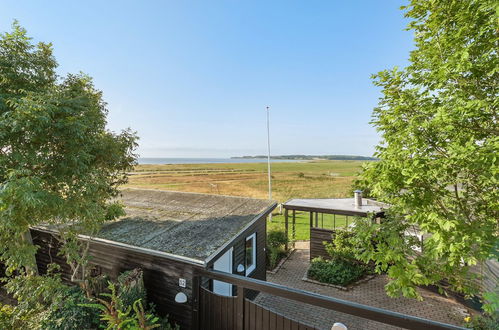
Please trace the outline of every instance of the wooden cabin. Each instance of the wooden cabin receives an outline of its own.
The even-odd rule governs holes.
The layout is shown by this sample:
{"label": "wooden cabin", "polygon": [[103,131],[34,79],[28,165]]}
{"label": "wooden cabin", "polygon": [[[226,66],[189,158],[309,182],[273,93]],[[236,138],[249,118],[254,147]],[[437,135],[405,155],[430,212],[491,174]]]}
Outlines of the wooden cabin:
{"label": "wooden cabin", "polygon": [[[196,303],[197,291],[200,285],[211,290],[219,295],[231,296],[235,294],[233,286],[222,281],[208,280],[204,283],[197,283],[196,270],[216,270],[266,281],[265,257],[266,235],[266,217],[276,207],[276,203],[266,200],[239,197],[153,190],[126,189],[122,191],[122,200],[125,205],[126,216],[117,220],[106,224],[96,237],[80,237],[90,240],[91,263],[101,272],[116,278],[121,272],[140,267],[144,273],[144,280],[149,300],[155,303],[159,313],[166,314],[183,329],[190,329],[194,318],[193,307]],[[62,266],[63,278],[70,279],[70,270],[62,257],[58,255],[58,246],[57,231],[44,227],[38,227],[31,230],[33,242],[40,247],[36,257],[40,274],[46,272],[48,264],[54,262]],[[184,303],[179,297],[188,298]]]}

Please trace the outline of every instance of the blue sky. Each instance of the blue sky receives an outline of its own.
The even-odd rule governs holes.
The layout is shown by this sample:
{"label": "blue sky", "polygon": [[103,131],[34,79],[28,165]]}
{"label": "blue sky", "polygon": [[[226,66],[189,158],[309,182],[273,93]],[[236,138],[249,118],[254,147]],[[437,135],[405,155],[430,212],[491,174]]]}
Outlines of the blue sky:
{"label": "blue sky", "polygon": [[225,157],[266,153],[266,106],[271,106],[271,137],[273,154],[338,154],[371,155],[379,139],[378,133],[368,124],[381,92],[371,84],[370,74],[395,66],[405,66],[412,46],[412,33],[404,30],[407,22],[399,8],[405,1],[386,0],[342,1],[200,1],[4,1],[0,5],[0,31],[9,30],[13,19],[18,19],[36,41],[53,41],[60,75],[82,71],[92,76],[97,87],[102,90],[109,109],[108,127],[115,131],[128,127],[137,131],[140,137],[139,153],[143,157]]}

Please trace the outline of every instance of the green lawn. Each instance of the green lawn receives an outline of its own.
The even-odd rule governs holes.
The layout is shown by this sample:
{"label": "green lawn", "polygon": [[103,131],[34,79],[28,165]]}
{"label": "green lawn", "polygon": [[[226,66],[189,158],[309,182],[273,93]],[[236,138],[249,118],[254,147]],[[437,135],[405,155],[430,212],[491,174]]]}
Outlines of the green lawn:
{"label": "green lawn", "polygon": [[[320,214],[318,216],[318,227],[327,229],[331,229],[345,227],[345,225],[350,224],[354,218],[340,215]],[[300,212],[296,211],[296,225],[295,240],[310,240],[310,233],[309,226],[310,220],[308,212]],[[284,230],[285,226],[284,215],[273,215],[272,221],[267,220],[267,231],[274,230]],[[289,212],[288,222],[289,226],[288,231],[289,238],[292,239],[292,211]],[[314,219],[314,226],[315,224],[315,217]]]}

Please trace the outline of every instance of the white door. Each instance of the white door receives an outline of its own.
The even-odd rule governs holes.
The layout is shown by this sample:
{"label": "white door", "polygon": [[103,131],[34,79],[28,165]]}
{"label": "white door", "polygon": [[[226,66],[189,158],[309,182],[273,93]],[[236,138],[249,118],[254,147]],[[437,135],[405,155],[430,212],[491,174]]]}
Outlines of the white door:
{"label": "white door", "polygon": [[[214,262],[214,267],[213,265],[214,270],[220,271],[228,273],[232,273],[232,266],[233,262],[232,259],[233,251],[233,247],[224,254]],[[232,285],[228,283],[215,280],[213,280],[213,292],[220,295],[228,296],[232,296]]]}

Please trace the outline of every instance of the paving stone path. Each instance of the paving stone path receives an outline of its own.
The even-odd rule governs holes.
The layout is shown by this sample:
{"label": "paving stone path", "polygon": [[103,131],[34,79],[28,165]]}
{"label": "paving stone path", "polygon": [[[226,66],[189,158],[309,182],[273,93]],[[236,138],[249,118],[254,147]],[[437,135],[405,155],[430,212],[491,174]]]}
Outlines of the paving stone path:
{"label": "paving stone path", "polygon": [[[383,275],[378,276],[347,291],[303,281],[302,279],[306,273],[309,265],[309,254],[308,243],[301,243],[276,274],[267,274],[267,281],[324,295],[407,314],[442,322],[460,325],[467,309],[459,303],[423,289],[419,290],[425,301],[420,302],[413,299],[401,298],[390,298],[386,295],[384,287],[388,281],[387,277]],[[335,322],[342,322],[350,329],[398,329],[395,327],[353,316],[266,294],[260,293],[254,301],[274,311],[281,313],[294,320],[298,320],[321,329],[330,329]]]}

